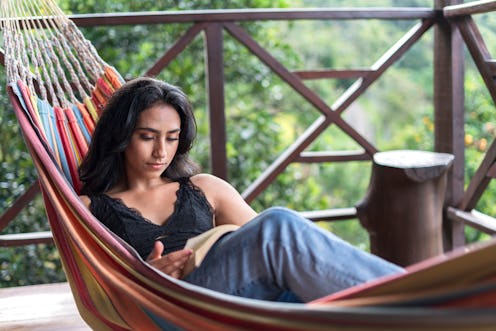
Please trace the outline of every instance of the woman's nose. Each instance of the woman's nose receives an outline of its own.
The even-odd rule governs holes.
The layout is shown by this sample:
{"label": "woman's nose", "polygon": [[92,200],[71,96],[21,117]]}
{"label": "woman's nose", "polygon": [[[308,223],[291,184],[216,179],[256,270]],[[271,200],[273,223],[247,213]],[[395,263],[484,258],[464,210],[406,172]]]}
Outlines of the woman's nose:
{"label": "woman's nose", "polygon": [[165,146],[165,142],[161,140],[157,140],[154,147],[153,156],[157,158],[165,158],[167,155],[166,147]]}

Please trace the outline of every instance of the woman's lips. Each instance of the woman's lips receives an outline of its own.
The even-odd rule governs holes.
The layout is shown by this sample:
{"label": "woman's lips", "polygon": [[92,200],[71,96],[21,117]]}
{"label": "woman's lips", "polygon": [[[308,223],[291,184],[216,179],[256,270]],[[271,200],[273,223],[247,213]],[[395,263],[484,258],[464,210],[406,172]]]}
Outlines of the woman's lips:
{"label": "woman's lips", "polygon": [[148,163],[148,164],[152,169],[156,170],[160,170],[164,168],[166,164],[164,163]]}

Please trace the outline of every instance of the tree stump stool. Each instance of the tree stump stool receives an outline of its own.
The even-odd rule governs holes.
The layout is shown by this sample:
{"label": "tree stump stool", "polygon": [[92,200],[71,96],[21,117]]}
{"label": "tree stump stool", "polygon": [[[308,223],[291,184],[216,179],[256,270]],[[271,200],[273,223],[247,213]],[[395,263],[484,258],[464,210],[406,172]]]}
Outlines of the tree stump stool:
{"label": "tree stump stool", "polygon": [[450,154],[408,150],[379,152],[374,155],[372,172],[368,190],[363,200],[357,204],[357,215],[363,227],[369,232],[371,252],[401,266],[406,266],[436,255],[443,253],[442,234],[442,218],[447,179],[447,172],[455,157]]}

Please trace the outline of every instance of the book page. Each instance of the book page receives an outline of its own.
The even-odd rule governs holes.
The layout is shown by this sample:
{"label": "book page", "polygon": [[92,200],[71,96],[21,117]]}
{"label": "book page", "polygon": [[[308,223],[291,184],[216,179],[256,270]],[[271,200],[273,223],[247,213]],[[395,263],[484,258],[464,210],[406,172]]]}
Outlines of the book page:
{"label": "book page", "polygon": [[217,226],[197,236],[190,238],[187,242],[184,248],[188,248],[193,250],[193,253],[188,261],[187,261],[183,270],[183,278],[187,275],[197,267],[200,265],[209,250],[218,239],[225,234],[234,231],[240,227],[238,225],[230,224],[226,224]]}

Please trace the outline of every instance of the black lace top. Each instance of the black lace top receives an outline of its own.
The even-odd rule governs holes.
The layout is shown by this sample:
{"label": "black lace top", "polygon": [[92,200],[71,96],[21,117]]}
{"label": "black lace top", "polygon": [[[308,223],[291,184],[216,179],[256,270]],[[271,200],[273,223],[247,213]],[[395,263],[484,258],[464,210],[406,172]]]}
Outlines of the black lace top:
{"label": "black lace top", "polygon": [[113,198],[105,194],[91,196],[90,210],[92,214],[116,234],[135,248],[142,258],[146,259],[153,247],[154,241],[158,239],[163,242],[165,249],[164,254],[172,252],[183,248],[187,240],[212,228],[213,224],[213,213],[212,208],[201,190],[192,184],[188,177],[179,180],[180,187],[176,193],[177,197],[174,212],[163,225],[157,225],[146,219],[136,210],[128,207],[119,199]]}

